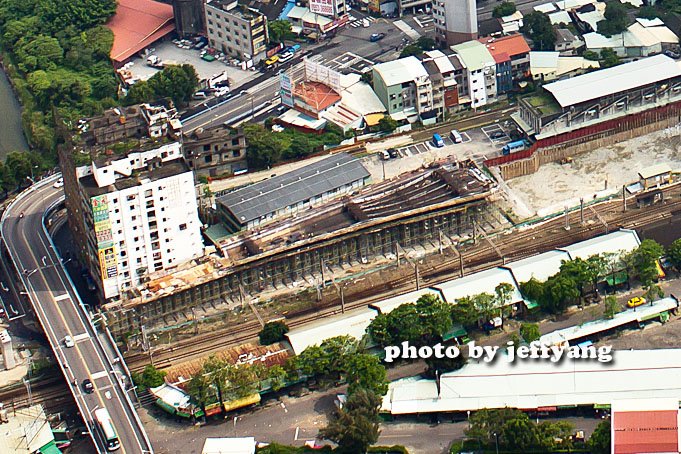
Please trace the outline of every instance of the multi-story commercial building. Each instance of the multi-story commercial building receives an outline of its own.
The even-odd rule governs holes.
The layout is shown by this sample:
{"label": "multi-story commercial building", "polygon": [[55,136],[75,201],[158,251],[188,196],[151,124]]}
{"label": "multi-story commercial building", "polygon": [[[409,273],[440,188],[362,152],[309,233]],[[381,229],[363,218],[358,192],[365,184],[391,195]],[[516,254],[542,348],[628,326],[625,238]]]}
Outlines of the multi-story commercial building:
{"label": "multi-story commercial building", "polygon": [[408,119],[411,123],[427,116],[436,109],[433,102],[433,87],[428,73],[419,59],[412,56],[373,66],[373,86],[376,94],[392,117],[397,120]]}
{"label": "multi-story commercial building", "polygon": [[478,40],[485,45],[495,61],[496,67],[497,94],[504,94],[513,90],[515,82],[524,78],[530,67],[529,60],[530,48],[522,34],[512,34],[514,35],[505,36],[498,38],[489,37]]}
{"label": "multi-story commercial building", "polygon": [[308,3],[309,10],[313,13],[334,18],[335,19],[341,18],[347,14],[347,9],[345,0],[309,0]]}
{"label": "multi-story commercial building", "polygon": [[435,38],[437,43],[443,47],[447,47],[468,41],[477,39],[478,35],[477,8],[476,0],[432,0],[433,17],[435,28]]}
{"label": "multi-story commercial building", "polygon": [[206,28],[210,46],[215,49],[246,62],[252,61],[253,65],[266,58],[266,46],[268,41],[267,26],[267,18],[255,9],[239,4],[237,0],[209,0],[205,5],[206,21]]}
{"label": "multi-story commercial building", "polygon": [[148,273],[173,267],[203,255],[204,251],[201,236],[193,174],[184,160],[179,141],[146,150],[135,150],[118,155],[105,154],[94,157],[90,165],[76,168],[79,211],[70,214],[85,233],[84,243],[86,262],[105,300],[118,299],[127,289],[131,290],[142,282],[142,278]]}
{"label": "multi-story commercial building", "polygon": [[243,130],[225,127],[207,129],[199,128],[184,136],[183,145],[183,152],[190,168],[198,175],[212,177],[231,175],[238,171],[247,169],[246,154],[246,142]]}
{"label": "multi-story commercial building", "polygon": [[472,109],[497,101],[496,61],[485,45],[478,41],[469,41],[451,47],[454,52],[458,55],[460,61],[465,68],[467,85],[466,87],[459,86],[459,98],[469,98]]}

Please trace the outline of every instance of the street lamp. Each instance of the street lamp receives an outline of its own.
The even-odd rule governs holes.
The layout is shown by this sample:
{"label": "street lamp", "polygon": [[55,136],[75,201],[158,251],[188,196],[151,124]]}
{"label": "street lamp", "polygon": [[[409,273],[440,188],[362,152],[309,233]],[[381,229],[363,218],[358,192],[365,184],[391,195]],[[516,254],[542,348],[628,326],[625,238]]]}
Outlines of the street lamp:
{"label": "street lamp", "polygon": [[498,439],[498,435],[495,431],[493,434],[495,438],[495,440],[496,454],[499,454]]}

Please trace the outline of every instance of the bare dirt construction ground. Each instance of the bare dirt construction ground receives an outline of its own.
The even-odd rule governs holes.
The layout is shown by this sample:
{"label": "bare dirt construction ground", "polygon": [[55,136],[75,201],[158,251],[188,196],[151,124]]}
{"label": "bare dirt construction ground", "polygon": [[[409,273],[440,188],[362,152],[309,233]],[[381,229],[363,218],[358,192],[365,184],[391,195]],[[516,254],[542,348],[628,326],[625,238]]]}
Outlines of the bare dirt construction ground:
{"label": "bare dirt construction ground", "polygon": [[669,163],[673,170],[681,169],[681,137],[677,133],[664,130],[599,149],[574,157],[571,164],[563,164],[553,163],[542,166],[537,173],[506,181],[509,187],[532,211],[541,216],[561,211],[566,206],[572,207],[579,205],[579,200],[582,196],[586,201],[611,193],[621,192],[622,185],[628,185],[638,181],[638,172],[642,169],[656,164]]}

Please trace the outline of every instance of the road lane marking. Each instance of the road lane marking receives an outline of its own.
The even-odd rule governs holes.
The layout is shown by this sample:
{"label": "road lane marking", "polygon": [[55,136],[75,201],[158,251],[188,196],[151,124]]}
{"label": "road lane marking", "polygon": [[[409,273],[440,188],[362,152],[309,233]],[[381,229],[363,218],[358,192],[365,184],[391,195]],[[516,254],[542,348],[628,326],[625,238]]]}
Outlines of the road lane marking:
{"label": "road lane marking", "polygon": [[88,333],[83,333],[73,336],[73,340],[76,342],[80,341],[81,340],[89,339],[90,337]]}
{"label": "road lane marking", "polygon": [[54,297],[54,301],[57,302],[62,301],[68,299],[70,299],[70,296],[67,292],[66,294],[62,294],[58,296]]}
{"label": "road lane marking", "polygon": [[108,377],[108,373],[104,370],[91,374],[91,378],[94,380],[101,378]]}

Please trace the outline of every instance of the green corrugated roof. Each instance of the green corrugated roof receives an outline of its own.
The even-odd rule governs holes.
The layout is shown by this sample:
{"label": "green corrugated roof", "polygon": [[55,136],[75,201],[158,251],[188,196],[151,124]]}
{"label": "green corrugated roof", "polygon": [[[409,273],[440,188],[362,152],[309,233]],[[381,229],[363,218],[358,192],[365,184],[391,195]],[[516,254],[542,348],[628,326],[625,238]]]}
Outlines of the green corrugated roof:
{"label": "green corrugated roof", "polygon": [[443,341],[447,341],[457,337],[467,336],[467,332],[463,326],[459,325],[454,325],[450,330],[442,335],[442,339]]}
{"label": "green corrugated roof", "polygon": [[39,450],[41,454],[62,454],[62,452],[56,445],[55,440],[51,441],[47,444],[40,448],[40,450]]}
{"label": "green corrugated roof", "polygon": [[611,286],[618,285],[627,282],[628,276],[626,272],[619,272],[612,275],[608,275],[606,278],[606,282]]}
{"label": "green corrugated roof", "polygon": [[528,310],[531,310],[536,308],[540,306],[539,305],[537,302],[527,299],[525,299],[523,300]]}
{"label": "green corrugated roof", "polygon": [[231,233],[221,224],[217,224],[209,227],[203,232],[213,243],[217,244],[223,239],[231,235]]}

